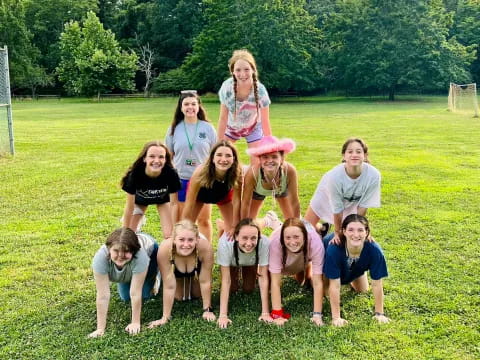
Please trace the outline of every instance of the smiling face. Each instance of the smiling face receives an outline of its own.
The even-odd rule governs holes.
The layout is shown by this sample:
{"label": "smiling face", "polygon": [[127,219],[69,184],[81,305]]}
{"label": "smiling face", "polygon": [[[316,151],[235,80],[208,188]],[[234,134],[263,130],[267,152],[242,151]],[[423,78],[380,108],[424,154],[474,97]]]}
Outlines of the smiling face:
{"label": "smiling face", "polygon": [[185,117],[186,118],[195,118],[196,120],[199,110],[199,103],[197,98],[195,97],[187,97],[182,100],[182,103],[181,110]]}
{"label": "smiling face", "polygon": [[166,160],[166,151],[163,147],[159,146],[152,146],[148,148],[148,149],[143,161],[145,162],[145,172],[147,176],[151,177],[155,177],[159,176],[165,164]]}
{"label": "smiling face", "polygon": [[346,239],[348,246],[355,247],[361,247],[368,236],[368,232],[365,225],[358,221],[354,221],[347,224],[346,228],[343,229],[343,233]]}
{"label": "smiling face", "polygon": [[258,243],[258,235],[259,231],[257,227],[248,225],[244,225],[239,231],[235,239],[238,243],[239,249],[245,253],[250,253],[254,251]]}
{"label": "smiling face", "polygon": [[304,235],[302,231],[299,227],[295,226],[289,226],[284,229],[283,234],[285,247],[292,253],[296,253],[302,250],[305,242]]}
{"label": "smiling face", "polygon": [[219,146],[215,151],[213,160],[216,170],[221,173],[225,173],[232,165],[234,161],[234,157],[232,149],[226,146]]}
{"label": "smiling face", "polygon": [[177,254],[181,256],[187,256],[191,255],[194,251],[198,243],[198,238],[194,232],[188,229],[184,229],[182,228],[177,231],[175,235],[174,242],[175,249]]}
{"label": "smiling face", "polygon": [[352,141],[347,147],[343,155],[343,159],[348,167],[359,166],[363,163],[365,159],[365,155],[366,155],[362,146],[359,142],[355,141]]}
{"label": "smiling face", "polygon": [[133,256],[131,252],[127,250],[120,244],[116,244],[111,246],[108,250],[109,250],[110,258],[118,268],[122,268],[131,260]]}
{"label": "smiling face", "polygon": [[283,161],[283,158],[280,152],[276,151],[278,152],[267,153],[269,154],[263,154],[259,157],[260,159],[260,165],[264,171],[265,172],[272,173],[276,173],[281,165]]}
{"label": "smiling face", "polygon": [[253,76],[254,70],[248,61],[242,59],[238,59],[234,64],[232,74],[240,84],[249,84],[253,83]]}

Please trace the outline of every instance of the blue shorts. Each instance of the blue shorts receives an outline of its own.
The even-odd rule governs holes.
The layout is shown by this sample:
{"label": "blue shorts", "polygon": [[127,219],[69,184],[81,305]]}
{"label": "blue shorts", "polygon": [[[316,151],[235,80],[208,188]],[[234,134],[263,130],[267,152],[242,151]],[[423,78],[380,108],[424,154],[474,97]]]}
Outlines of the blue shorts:
{"label": "blue shorts", "polygon": [[[257,122],[257,123],[250,133],[248,135],[244,136],[248,144],[249,143],[250,143],[261,140],[263,136],[263,131],[261,122]],[[225,136],[226,136],[236,141],[240,139],[241,137],[237,135],[230,133],[227,127],[225,134]]]}
{"label": "blue shorts", "polygon": [[177,193],[179,203],[180,202],[185,202],[186,200],[187,187],[189,180],[181,179],[180,178],[181,184],[181,188]]}

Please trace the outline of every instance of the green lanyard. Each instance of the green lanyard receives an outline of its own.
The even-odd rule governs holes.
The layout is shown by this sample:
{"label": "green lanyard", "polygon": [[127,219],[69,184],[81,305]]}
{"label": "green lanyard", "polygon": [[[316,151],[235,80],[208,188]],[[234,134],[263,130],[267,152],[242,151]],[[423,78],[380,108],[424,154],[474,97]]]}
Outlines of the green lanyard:
{"label": "green lanyard", "polygon": [[199,122],[199,120],[198,119],[196,123],[195,134],[191,143],[188,132],[185,123],[185,119],[183,123],[184,124],[184,128],[186,135],[190,152],[194,149],[193,148],[194,143],[197,133]]}

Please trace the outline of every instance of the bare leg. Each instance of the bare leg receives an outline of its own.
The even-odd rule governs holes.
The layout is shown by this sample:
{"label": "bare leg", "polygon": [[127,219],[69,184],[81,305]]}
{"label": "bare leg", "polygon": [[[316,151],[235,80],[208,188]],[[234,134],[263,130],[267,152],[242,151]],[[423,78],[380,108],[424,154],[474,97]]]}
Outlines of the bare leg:
{"label": "bare leg", "polygon": [[356,292],[363,293],[367,292],[369,290],[369,286],[368,279],[366,273],[364,273],[364,274],[350,283],[351,286]]}
{"label": "bare leg", "polygon": [[213,229],[212,231],[211,212],[211,204],[204,204],[204,205],[198,216],[198,217],[197,221],[200,233],[202,233],[211,243],[212,241],[212,237]]}

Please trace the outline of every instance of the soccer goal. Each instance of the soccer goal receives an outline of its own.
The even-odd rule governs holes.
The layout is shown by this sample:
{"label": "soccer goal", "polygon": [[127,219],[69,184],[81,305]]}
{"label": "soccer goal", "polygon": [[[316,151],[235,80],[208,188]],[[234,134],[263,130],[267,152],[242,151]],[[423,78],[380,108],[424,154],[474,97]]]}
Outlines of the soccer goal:
{"label": "soccer goal", "polygon": [[452,83],[450,85],[448,100],[448,109],[453,112],[467,113],[474,114],[474,117],[479,117],[478,100],[477,98],[476,83],[466,84],[461,85]]}
{"label": "soccer goal", "polygon": [[9,153],[13,155],[14,151],[13,124],[12,119],[11,101],[8,60],[8,50],[6,46],[3,48],[0,47],[0,156]]}

